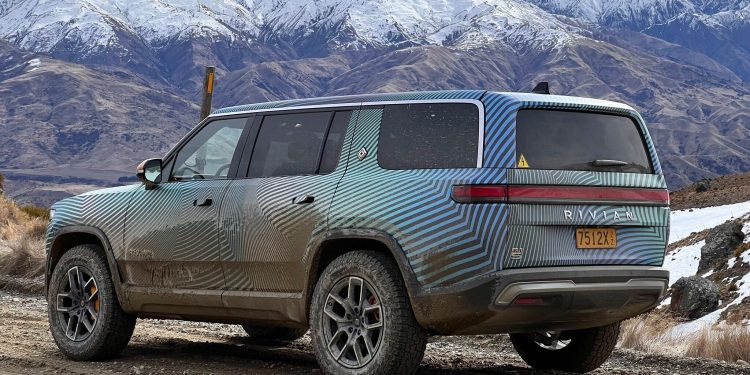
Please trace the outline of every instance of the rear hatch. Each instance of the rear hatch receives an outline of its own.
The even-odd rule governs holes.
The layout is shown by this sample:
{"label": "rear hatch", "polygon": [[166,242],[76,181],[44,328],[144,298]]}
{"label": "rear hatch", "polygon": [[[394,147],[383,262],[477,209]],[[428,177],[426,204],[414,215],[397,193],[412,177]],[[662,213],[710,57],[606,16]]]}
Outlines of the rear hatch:
{"label": "rear hatch", "polygon": [[508,173],[507,199],[509,211],[508,251],[503,261],[505,268],[601,264],[662,265],[668,236],[669,198],[663,178],[655,166],[658,162],[644,127],[636,118],[616,114],[563,110],[521,109],[516,118],[516,144],[517,166]]}

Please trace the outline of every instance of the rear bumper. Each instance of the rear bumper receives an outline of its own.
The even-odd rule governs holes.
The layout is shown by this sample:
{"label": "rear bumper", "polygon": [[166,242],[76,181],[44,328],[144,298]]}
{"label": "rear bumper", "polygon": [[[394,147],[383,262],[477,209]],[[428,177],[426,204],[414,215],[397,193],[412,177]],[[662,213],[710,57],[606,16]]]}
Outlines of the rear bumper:
{"label": "rear bumper", "polygon": [[517,269],[504,270],[473,283],[441,289],[426,290],[412,298],[416,317],[422,326],[441,334],[478,334],[580,329],[606,325],[638,315],[655,307],[667,289],[669,274],[665,268],[648,266],[582,266]]}

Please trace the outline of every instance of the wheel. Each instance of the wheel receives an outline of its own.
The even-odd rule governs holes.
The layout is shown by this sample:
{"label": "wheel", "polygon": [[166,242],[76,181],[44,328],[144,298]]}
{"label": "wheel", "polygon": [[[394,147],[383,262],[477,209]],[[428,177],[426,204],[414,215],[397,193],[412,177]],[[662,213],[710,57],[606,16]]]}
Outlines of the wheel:
{"label": "wheel", "polygon": [[293,341],[304,336],[308,329],[302,328],[272,327],[255,326],[246,324],[241,326],[252,339],[264,339],[284,341]]}
{"label": "wheel", "polygon": [[336,258],[322,273],[313,294],[310,310],[311,341],[316,357],[325,374],[414,374],[423,358],[427,339],[426,331],[419,325],[414,316],[408,295],[395,262],[385,254],[369,251],[354,251]]}
{"label": "wheel", "polygon": [[125,348],[131,337],[135,326],[136,318],[123,312],[118,301],[107,263],[100,249],[94,245],[81,245],[68,250],[58,262],[51,277],[47,296],[50,330],[55,341],[61,352],[73,360],[101,360],[115,357]]}
{"label": "wheel", "polygon": [[572,372],[585,373],[600,367],[609,357],[616,345],[620,329],[620,322],[605,326],[572,331],[536,333],[510,334],[510,337],[514,347],[525,362],[535,369],[551,369]]}

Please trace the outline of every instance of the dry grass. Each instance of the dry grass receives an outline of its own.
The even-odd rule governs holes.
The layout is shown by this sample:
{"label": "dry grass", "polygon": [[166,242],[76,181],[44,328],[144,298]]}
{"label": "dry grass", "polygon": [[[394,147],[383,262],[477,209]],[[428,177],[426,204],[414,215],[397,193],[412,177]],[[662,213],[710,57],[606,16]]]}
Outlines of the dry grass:
{"label": "dry grass", "polygon": [[38,209],[26,210],[0,195],[0,288],[10,288],[36,292],[41,290],[43,285],[44,259],[44,236],[46,231],[47,221]]}
{"label": "dry grass", "polygon": [[750,362],[750,327],[743,324],[724,324],[712,327],[708,327],[694,332],[676,335],[673,330],[680,322],[671,317],[668,313],[657,310],[649,314],[640,316],[623,322],[619,342],[620,347],[651,353],[702,358],[708,358],[731,362],[743,361]]}
{"label": "dry grass", "polygon": [[621,325],[621,329],[619,341],[619,346],[625,348],[646,352],[653,352],[661,354],[672,354],[673,345],[664,345],[673,339],[670,334],[672,328],[679,323],[666,312],[656,310],[649,314],[640,316],[624,321]]}
{"label": "dry grass", "polygon": [[686,356],[700,358],[711,358],[718,359],[730,362],[735,362],[739,360],[750,362],[750,328],[740,325],[735,325],[724,327],[715,327],[705,328],[696,334],[694,338],[688,342]]}

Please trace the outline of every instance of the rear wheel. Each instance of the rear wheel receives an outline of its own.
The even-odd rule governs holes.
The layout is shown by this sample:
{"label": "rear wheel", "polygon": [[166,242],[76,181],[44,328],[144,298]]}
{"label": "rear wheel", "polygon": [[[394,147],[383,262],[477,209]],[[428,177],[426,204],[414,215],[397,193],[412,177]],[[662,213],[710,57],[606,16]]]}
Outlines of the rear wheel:
{"label": "rear wheel", "polygon": [[136,320],[134,316],[126,314],[120,307],[108,267],[100,248],[93,245],[81,245],[71,249],[64,254],[56,265],[49,284],[47,299],[50,330],[57,345],[66,356],[76,360],[96,360],[107,359],[117,356],[125,347],[131,338]]}
{"label": "rear wheel", "polygon": [[245,324],[242,327],[251,339],[268,340],[293,341],[302,337],[307,331],[307,329],[301,328],[273,327],[257,326]]}
{"label": "rear wheel", "polygon": [[599,367],[608,359],[615,347],[619,334],[620,322],[605,326],[573,331],[511,334],[510,337],[515,349],[527,364],[536,369],[550,369],[582,373],[591,371]]}
{"label": "rear wheel", "polygon": [[368,251],[357,251],[345,254],[335,260],[325,269],[318,282],[312,298],[310,315],[311,337],[316,357],[324,372],[330,374],[410,374],[415,373],[423,357],[426,345],[427,335],[414,316],[408,296],[395,263],[390,257],[380,253]]}

